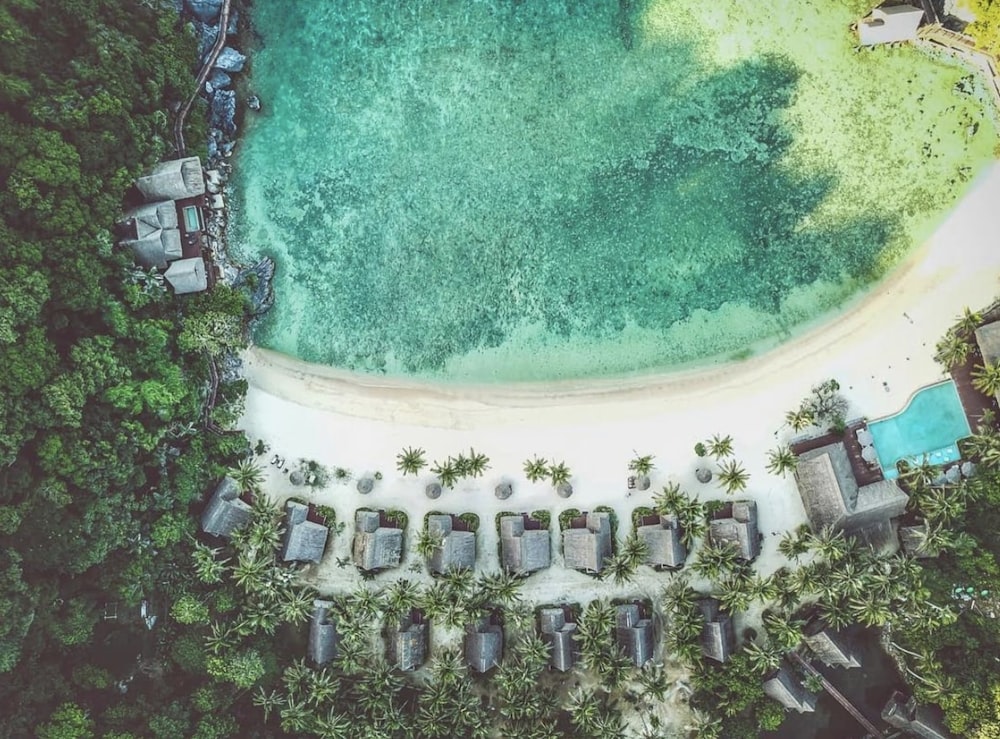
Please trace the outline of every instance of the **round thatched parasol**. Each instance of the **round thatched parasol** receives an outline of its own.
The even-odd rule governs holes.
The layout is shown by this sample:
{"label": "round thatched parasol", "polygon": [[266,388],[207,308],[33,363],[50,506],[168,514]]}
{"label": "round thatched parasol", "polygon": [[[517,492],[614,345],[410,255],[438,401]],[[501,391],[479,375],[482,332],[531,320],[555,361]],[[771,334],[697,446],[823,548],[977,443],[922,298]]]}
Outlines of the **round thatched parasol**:
{"label": "round thatched parasol", "polygon": [[440,484],[436,482],[432,482],[426,486],[425,491],[426,496],[431,499],[436,499],[440,497],[442,493],[442,488]]}
{"label": "round thatched parasol", "polygon": [[636,488],[641,491],[649,490],[650,485],[650,478],[646,475],[639,475],[636,481]]}
{"label": "round thatched parasol", "polygon": [[713,475],[710,469],[702,467],[698,467],[696,471],[696,478],[699,482],[704,483],[709,483],[712,479]]}
{"label": "round thatched parasol", "polygon": [[361,477],[357,483],[357,489],[360,494],[367,494],[371,493],[374,487],[374,480],[369,477]]}
{"label": "round thatched parasol", "polygon": [[557,494],[562,498],[569,498],[573,493],[573,488],[571,484],[567,482],[562,482],[557,487]]}
{"label": "round thatched parasol", "polygon": [[511,483],[507,482],[503,482],[495,487],[495,497],[501,500],[506,500],[512,495],[513,489]]}
{"label": "round thatched parasol", "polygon": [[302,472],[297,470],[290,473],[289,480],[292,485],[299,486],[303,485],[305,481],[305,478]]}

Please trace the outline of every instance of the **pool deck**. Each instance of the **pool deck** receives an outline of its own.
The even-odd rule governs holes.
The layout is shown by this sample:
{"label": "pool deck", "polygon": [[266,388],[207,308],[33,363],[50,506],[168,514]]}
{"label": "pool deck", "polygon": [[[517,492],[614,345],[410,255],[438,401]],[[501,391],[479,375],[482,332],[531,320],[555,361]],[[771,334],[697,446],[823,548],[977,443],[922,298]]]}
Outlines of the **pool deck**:
{"label": "pool deck", "polygon": [[843,442],[851,465],[853,475],[858,485],[863,486],[882,481],[884,477],[879,465],[870,465],[861,455],[862,448],[856,437],[856,431],[867,427],[867,423],[863,421],[854,421],[849,423],[844,434],[829,433],[816,437],[793,441],[790,446],[793,453],[797,456],[809,451],[831,444]]}
{"label": "pool deck", "polygon": [[972,349],[966,361],[963,365],[953,368],[950,373],[956,387],[960,401],[965,412],[970,428],[975,432],[980,418],[986,410],[991,410],[1000,421],[1000,409],[995,398],[983,394],[973,386],[972,373],[974,368],[982,364],[982,359],[979,348],[973,339]]}

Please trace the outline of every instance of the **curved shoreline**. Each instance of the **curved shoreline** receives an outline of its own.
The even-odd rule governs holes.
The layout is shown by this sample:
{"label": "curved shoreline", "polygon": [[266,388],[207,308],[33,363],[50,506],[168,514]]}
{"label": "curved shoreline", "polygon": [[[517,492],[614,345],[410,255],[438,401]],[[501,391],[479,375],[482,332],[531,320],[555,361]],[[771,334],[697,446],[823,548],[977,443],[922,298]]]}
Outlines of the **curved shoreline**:
{"label": "curved shoreline", "polygon": [[[985,171],[930,238],[885,280],[870,289],[839,315],[817,325],[776,348],[738,362],[647,375],[567,381],[489,385],[455,385],[363,374],[310,363],[263,348],[252,348],[246,353],[247,376],[252,386],[300,404],[357,417],[457,428],[473,428],[542,412],[549,419],[583,407],[601,408],[602,416],[616,406],[631,413],[667,402],[674,406],[712,405],[788,381],[803,388],[834,375],[845,387],[863,385],[864,376],[891,368],[892,354],[903,353],[899,360],[912,366],[913,383],[878,394],[874,409],[859,396],[857,405],[867,413],[880,412],[888,398],[908,397],[915,387],[940,378],[941,370],[932,362],[933,346],[964,306],[979,307],[993,302],[1000,272],[1000,242],[990,227],[993,206],[1000,201],[1000,162]],[[922,346],[913,346],[909,327],[918,326]],[[844,357],[856,357],[855,368]],[[880,355],[888,361],[868,361]]]}

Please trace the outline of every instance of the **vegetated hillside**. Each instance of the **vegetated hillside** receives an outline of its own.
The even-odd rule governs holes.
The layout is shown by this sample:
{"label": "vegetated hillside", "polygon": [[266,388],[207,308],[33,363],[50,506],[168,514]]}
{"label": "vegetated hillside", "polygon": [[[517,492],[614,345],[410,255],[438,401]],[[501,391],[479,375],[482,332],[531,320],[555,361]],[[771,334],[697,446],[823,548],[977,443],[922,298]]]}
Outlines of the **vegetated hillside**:
{"label": "vegetated hillside", "polygon": [[966,31],[975,38],[979,47],[995,55],[1000,53],[1000,3],[996,0],[962,0],[961,4],[971,10],[977,19],[967,27]]}
{"label": "vegetated hillside", "polygon": [[[134,271],[129,260],[113,247],[112,229],[131,179],[145,166],[170,154],[168,106],[191,94],[196,53],[193,35],[183,32],[172,8],[117,0],[0,0],[0,337],[0,716],[0,736],[26,736],[64,702],[86,703],[90,692],[113,679],[102,661],[108,653],[102,617],[106,603],[118,603],[123,613],[162,583],[194,527],[187,505],[200,495],[215,471],[210,460],[222,460],[246,444],[242,436],[199,432],[208,367],[202,347],[213,315],[242,316],[242,298],[224,289],[188,301],[173,299],[154,278]],[[203,141],[204,124],[195,124],[189,138]],[[45,736],[86,736],[82,730]],[[72,726],[72,710],[62,716]]]}

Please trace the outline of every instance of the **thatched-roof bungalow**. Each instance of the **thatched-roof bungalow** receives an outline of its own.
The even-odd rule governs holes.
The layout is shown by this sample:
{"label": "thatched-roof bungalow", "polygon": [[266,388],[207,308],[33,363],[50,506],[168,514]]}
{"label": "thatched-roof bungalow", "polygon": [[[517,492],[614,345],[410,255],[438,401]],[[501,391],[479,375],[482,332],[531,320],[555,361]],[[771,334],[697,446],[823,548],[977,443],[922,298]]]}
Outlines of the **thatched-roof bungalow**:
{"label": "thatched-roof bungalow", "polygon": [[179,226],[176,205],[172,200],[139,205],[126,214],[124,223],[130,234],[122,243],[131,249],[136,263],[146,269],[167,269],[167,263],[183,257],[182,235]]}
{"label": "thatched-roof bungalow", "polygon": [[909,697],[898,691],[893,692],[881,713],[882,718],[893,727],[901,729],[911,735],[925,739],[951,739],[951,735],[945,728],[943,724],[943,715],[937,707],[919,705],[913,697]]}
{"label": "thatched-roof bungalow", "polygon": [[401,558],[403,535],[402,529],[381,526],[382,515],[380,511],[358,510],[355,517],[356,528],[353,544],[353,560],[356,566],[365,571],[376,571],[398,566]]}
{"label": "thatched-roof bungalow", "polygon": [[174,290],[175,294],[187,294],[205,291],[208,286],[208,278],[204,260],[200,257],[192,257],[171,262],[164,276],[166,280]]}
{"label": "thatched-roof bungalow", "polygon": [[308,644],[308,656],[315,665],[325,665],[336,657],[339,638],[336,628],[336,621],[332,612],[333,602],[325,600],[318,599],[313,602],[314,609],[311,615]]}
{"label": "thatched-roof bungalow", "polygon": [[833,667],[853,668],[861,666],[855,652],[847,642],[828,628],[827,629],[819,618],[810,621],[803,630],[803,642],[825,665]]}
{"label": "thatched-roof bungalow", "polygon": [[650,618],[645,617],[639,604],[634,603],[616,605],[616,614],[615,635],[618,646],[632,662],[636,667],[642,667],[652,658],[654,641],[653,634],[653,625]]}
{"label": "thatched-roof bungalow", "polygon": [[240,498],[241,492],[239,484],[232,478],[227,476],[219,483],[204,510],[201,517],[201,528],[207,534],[229,538],[233,532],[249,523],[251,519],[252,513],[250,504]]}
{"label": "thatched-roof bungalow", "polygon": [[163,162],[153,167],[149,173],[136,179],[136,185],[146,201],[180,200],[204,195],[206,190],[205,181],[200,160],[197,156]]}
{"label": "thatched-roof bungalow", "polygon": [[495,622],[494,617],[487,617],[467,626],[464,642],[464,651],[466,663],[470,668],[480,673],[485,673],[499,665],[502,658],[503,642],[503,632],[501,626]]}
{"label": "thatched-roof bungalow", "polygon": [[282,544],[281,553],[284,562],[320,562],[324,553],[329,533],[329,529],[324,525],[308,520],[309,509],[307,505],[293,501],[287,501],[285,505],[285,531]]}
{"label": "thatched-roof bungalow", "polygon": [[740,559],[749,562],[754,560],[759,555],[761,536],[758,529],[757,506],[753,500],[738,500],[726,505],[717,512],[709,524],[709,539],[716,545],[727,545],[735,548]]}
{"label": "thatched-roof bungalow", "polygon": [[517,574],[526,574],[549,567],[551,560],[551,545],[550,534],[547,529],[526,529],[527,513],[515,516],[503,516],[500,520],[500,528],[502,561],[504,568]]}
{"label": "thatched-roof bungalow", "polygon": [[553,607],[539,610],[539,629],[542,640],[550,646],[550,656],[549,661],[550,667],[561,672],[565,672],[573,668],[579,653],[579,649],[576,638],[577,623],[569,621],[569,609],[565,607]]}
{"label": "thatched-roof bungalow", "polygon": [[651,566],[677,569],[683,566],[686,560],[687,551],[681,540],[682,532],[677,517],[673,515],[660,515],[657,523],[641,525],[636,528],[637,536],[647,545],[647,552],[644,563]]}
{"label": "thatched-roof bungalow", "polygon": [[735,648],[736,643],[734,626],[731,617],[721,609],[719,601],[714,598],[702,598],[697,601],[697,605],[702,615],[704,622],[700,642],[703,656],[724,664],[730,657]]}
{"label": "thatched-roof bungalow", "polygon": [[398,622],[396,627],[389,635],[389,659],[400,671],[411,671],[419,668],[425,663],[428,644],[428,625],[418,611],[412,611]]}
{"label": "thatched-roof bungalow", "polygon": [[801,682],[783,663],[777,670],[764,680],[762,688],[765,694],[775,700],[788,710],[794,710],[800,713],[811,712],[815,711],[817,696],[806,689]]}
{"label": "thatched-roof bungalow", "polygon": [[462,569],[474,569],[476,559],[476,540],[475,533],[470,531],[459,531],[454,529],[454,516],[447,514],[434,514],[427,517],[427,529],[430,534],[440,540],[440,545],[435,549],[428,562],[431,571],[440,574]]}
{"label": "thatched-roof bungalow", "polygon": [[564,563],[566,567],[593,573],[598,573],[604,568],[605,562],[612,554],[611,518],[608,512],[593,512],[584,514],[583,519],[585,526],[565,529],[562,533],[563,543]]}

